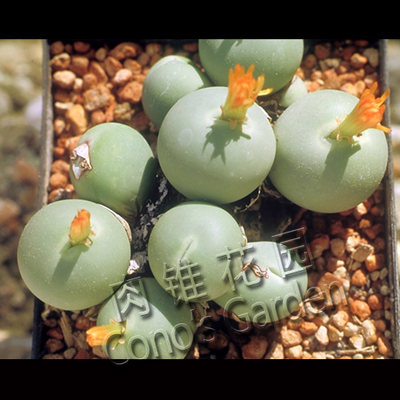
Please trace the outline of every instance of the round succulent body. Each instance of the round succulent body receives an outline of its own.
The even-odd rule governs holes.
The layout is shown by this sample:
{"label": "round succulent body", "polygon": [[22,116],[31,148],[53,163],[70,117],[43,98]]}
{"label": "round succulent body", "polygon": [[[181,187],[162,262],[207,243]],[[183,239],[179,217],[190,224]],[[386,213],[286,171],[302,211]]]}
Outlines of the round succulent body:
{"label": "round succulent body", "polygon": [[190,201],[178,205],[168,210],[157,222],[150,235],[148,246],[148,257],[151,270],[154,276],[163,288],[176,298],[186,302],[192,301],[199,302],[211,300],[220,296],[229,289],[229,282],[228,277],[230,268],[234,265],[241,266],[241,254],[245,246],[242,232],[237,222],[228,212],[217,206],[211,204]]}
{"label": "round succulent body", "polygon": [[140,209],[151,193],[155,179],[156,167],[156,161],[149,145],[143,136],[136,130],[127,125],[113,122],[96,125],[85,132],[80,139],[77,146],[72,152],[70,164],[70,173],[71,181],[79,198],[103,204],[122,216],[130,222],[134,219]]}
{"label": "round succulent body", "polygon": [[387,140],[382,130],[372,128],[364,130],[360,135],[349,138],[332,137],[332,133],[358,103],[358,98],[345,92],[337,90],[320,90],[306,95],[288,107],[281,115],[274,126],[274,130],[277,140],[277,148],[275,160],[269,176],[273,184],[282,195],[297,205],[316,212],[329,213],[341,212],[352,208],[370,196],[381,182],[386,170],[388,155]]}
{"label": "round succulent body", "polygon": [[70,199],[59,201],[46,205],[33,215],[24,228],[19,241],[17,255],[19,270],[23,280],[32,293],[45,303],[64,310],[78,310],[85,309],[100,303],[109,296],[113,294],[113,286],[123,281],[129,267],[131,251],[129,236],[125,227],[112,211],[101,205],[89,201],[77,199]]}
{"label": "round succulent body", "polygon": [[289,106],[297,100],[306,95],[308,92],[307,88],[303,80],[299,76],[295,76],[292,80],[287,88],[282,90],[282,93],[279,99],[279,104],[283,107],[287,108]]}
{"label": "round succulent body", "polygon": [[298,307],[303,300],[307,290],[308,277],[306,268],[289,250],[285,245],[276,242],[260,241],[248,243],[243,262],[244,266],[240,269],[233,270],[233,277],[230,290],[214,301],[228,312],[233,312],[242,320],[260,324],[264,324],[278,321],[298,311]]}
{"label": "round succulent body", "polygon": [[183,359],[187,354],[192,343],[196,327],[190,305],[185,303],[179,303],[162,288],[153,277],[142,277],[138,279],[129,280],[118,289],[115,294],[102,305],[97,318],[97,326],[116,326],[103,341],[102,348],[111,359],[125,360],[130,359]]}
{"label": "round succulent body", "polygon": [[230,122],[221,118],[221,110],[228,93],[227,87],[208,87],[190,93],[177,101],[167,114],[160,128],[157,145],[158,158],[162,170],[169,181],[178,191],[191,200],[199,200],[222,204],[234,202],[247,196],[261,184],[268,174],[274,159],[276,146],[274,134],[265,110],[255,103],[247,110],[246,120],[233,128]]}
{"label": "round succulent body", "polygon": [[143,85],[142,102],[144,110],[151,121],[158,130],[165,116],[168,111],[176,101],[185,95],[193,91],[204,87],[211,86],[211,83],[207,76],[199,69],[193,61],[186,57],[175,55],[169,55],[161,59],[153,65],[147,74]]}
{"label": "round succulent body", "polygon": [[251,64],[255,64],[255,75],[265,74],[264,88],[271,88],[275,91],[279,90],[291,80],[300,64],[303,56],[304,44],[302,39],[199,39],[199,54],[201,62],[207,74],[215,85],[223,86],[227,86],[228,78],[228,70],[238,63],[247,67]]}

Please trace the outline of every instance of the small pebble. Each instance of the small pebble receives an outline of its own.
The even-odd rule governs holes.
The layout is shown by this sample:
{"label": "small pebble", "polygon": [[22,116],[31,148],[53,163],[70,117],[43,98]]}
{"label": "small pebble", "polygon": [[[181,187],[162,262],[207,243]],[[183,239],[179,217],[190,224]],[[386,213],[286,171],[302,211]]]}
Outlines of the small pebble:
{"label": "small pebble", "polygon": [[71,89],[73,88],[76,77],[75,73],[71,71],[67,70],[61,70],[63,71],[58,71],[53,74],[53,84],[63,89]]}
{"label": "small pebble", "polygon": [[262,336],[251,336],[250,341],[246,344],[242,346],[242,357],[245,359],[259,359],[263,358],[267,350],[268,344],[266,337]]}
{"label": "small pebble", "polygon": [[365,341],[364,337],[360,334],[355,334],[357,335],[354,335],[349,338],[349,342],[352,346],[352,347],[356,349],[360,349],[364,347],[365,345]]}
{"label": "small pebble", "polygon": [[349,337],[355,335],[360,331],[360,327],[357,325],[349,321],[344,328],[343,332],[344,334],[344,336]]}
{"label": "small pebble", "polygon": [[302,338],[301,333],[297,331],[292,329],[288,329],[284,326],[281,330],[280,335],[280,340],[284,347],[291,347],[299,344],[302,342]]}
{"label": "small pebble", "polygon": [[356,299],[351,302],[350,308],[351,312],[352,312],[359,317],[361,321],[363,321],[371,315],[371,310],[369,306],[365,301]]}
{"label": "small pebble", "polygon": [[315,337],[316,339],[321,345],[326,346],[329,344],[329,339],[328,332],[327,328],[323,325],[321,325],[318,329],[316,333],[315,332]]}
{"label": "small pebble", "polygon": [[285,357],[288,359],[301,359],[303,354],[303,349],[301,345],[297,345],[295,346],[289,347],[285,349]]}

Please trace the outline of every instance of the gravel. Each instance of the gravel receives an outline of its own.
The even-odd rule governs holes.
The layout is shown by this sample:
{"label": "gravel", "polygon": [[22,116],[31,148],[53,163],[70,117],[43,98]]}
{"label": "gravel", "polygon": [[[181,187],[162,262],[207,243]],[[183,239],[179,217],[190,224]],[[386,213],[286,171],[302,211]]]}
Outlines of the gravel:
{"label": "gravel", "polygon": [[[244,329],[234,316],[224,314],[221,309],[211,302],[208,312],[210,316],[196,334],[196,340],[189,357],[196,358],[392,358],[390,323],[391,314],[389,301],[390,289],[385,263],[368,257],[383,253],[385,242],[381,227],[382,221],[381,193],[379,188],[376,193],[349,213],[323,218],[319,215],[308,212],[300,213],[294,226],[307,227],[307,239],[314,251],[314,266],[309,274],[309,285],[325,288],[332,282],[340,282],[338,292],[322,299],[326,307],[320,313],[312,313],[307,305],[298,319],[286,318],[278,324],[266,326],[251,324]],[[34,210],[40,145],[39,136],[41,101],[41,42],[36,40],[0,40],[0,128],[1,172],[6,179],[0,179],[0,324],[0,358],[26,358],[27,354],[16,350],[23,343],[27,350],[32,327],[33,304],[32,297],[19,278],[15,255],[18,238],[23,226]],[[140,50],[129,42],[115,48],[100,47],[93,52],[86,42],[57,43],[52,47],[54,72],[63,72],[73,65],[71,73],[57,74],[58,88],[55,122],[60,127],[55,142],[55,160],[67,160],[73,142],[84,130],[96,123],[118,119],[140,129],[154,148],[156,135],[143,112],[138,98],[142,81],[148,68],[163,55],[176,51],[172,46],[161,46],[156,43]],[[377,57],[373,47],[369,42],[341,42],[341,48],[346,49],[349,65],[346,72],[337,57],[337,49],[324,44],[318,47],[299,72],[311,91],[325,87],[335,87],[357,94],[376,78]],[[90,349],[85,340],[85,330],[96,322],[96,307],[77,313],[56,310],[46,305],[42,317],[47,330],[46,358],[105,358],[99,349]],[[246,230],[249,240],[259,237],[261,223],[254,217],[271,193],[266,189],[245,213],[236,213],[250,228]],[[396,129],[398,104],[396,86],[391,84],[400,79],[394,71],[390,70],[392,123]],[[49,196],[50,201],[74,195],[73,188],[67,182],[53,189]],[[400,55],[399,41],[394,40],[389,43],[389,68],[398,65],[390,57]],[[94,96],[90,85],[93,77],[102,84],[101,96]],[[183,52],[196,59],[196,46],[190,43]],[[14,355],[9,345],[13,337],[29,338],[17,343]],[[395,161],[400,153],[400,143],[394,130]],[[89,53],[92,58],[91,67],[83,60]],[[216,333],[212,339],[204,336],[211,331]],[[352,277],[358,271],[362,271],[365,281],[362,276]],[[82,108],[70,110],[74,104],[80,104]],[[400,179],[400,173],[395,169],[395,178]],[[8,350],[4,353],[5,343]],[[359,71],[364,68],[364,75]]]}

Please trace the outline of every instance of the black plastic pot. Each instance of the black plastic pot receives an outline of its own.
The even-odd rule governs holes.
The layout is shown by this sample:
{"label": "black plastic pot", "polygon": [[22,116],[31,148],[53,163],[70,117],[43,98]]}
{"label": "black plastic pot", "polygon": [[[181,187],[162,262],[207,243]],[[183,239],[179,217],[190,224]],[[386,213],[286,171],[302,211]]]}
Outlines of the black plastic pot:
{"label": "black plastic pot", "polygon": [[[389,279],[391,291],[390,297],[392,318],[391,325],[393,355],[396,359],[400,358],[400,309],[397,249],[394,189],[393,164],[391,141],[390,133],[387,137],[389,148],[389,157],[387,170],[384,180],[385,206],[386,263],[389,270]],[[41,138],[41,159],[39,187],[37,205],[38,209],[47,204],[50,173],[50,167],[53,160],[53,107],[51,91],[51,82],[50,53],[49,49],[50,41],[44,39],[43,44],[43,104]],[[40,300],[35,299],[33,322],[33,336],[31,357],[35,359],[41,358],[45,351],[44,346],[46,338],[41,317],[44,305]],[[378,43],[380,58],[379,81],[381,89],[388,87],[387,50],[387,41],[382,39]],[[388,100],[383,122],[384,126],[390,126],[390,117]],[[310,46],[315,45],[316,40],[305,40],[305,54]],[[103,40],[91,41],[99,45],[104,44]],[[153,39],[152,42],[165,42],[165,39]],[[146,42],[146,40],[134,40],[138,42]],[[181,43],[186,40],[179,41],[175,40],[173,42]],[[107,43],[112,45],[111,41]]]}

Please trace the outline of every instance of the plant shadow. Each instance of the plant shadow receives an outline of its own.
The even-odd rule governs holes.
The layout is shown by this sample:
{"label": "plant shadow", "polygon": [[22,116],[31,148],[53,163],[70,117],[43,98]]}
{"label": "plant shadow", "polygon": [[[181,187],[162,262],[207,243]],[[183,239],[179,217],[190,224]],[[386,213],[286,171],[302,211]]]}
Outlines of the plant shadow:
{"label": "plant shadow", "polygon": [[210,130],[206,133],[206,139],[203,146],[203,153],[208,145],[213,145],[213,151],[211,155],[210,160],[220,157],[225,165],[226,162],[225,148],[233,141],[238,141],[242,137],[246,139],[250,139],[251,137],[243,132],[242,128],[242,124],[238,124],[233,129],[230,125],[229,122],[221,119],[215,119],[214,123],[210,126]]}
{"label": "plant shadow", "polygon": [[89,250],[88,246],[84,244],[80,244],[73,246],[68,241],[63,247],[60,252],[61,256],[57,264],[53,274],[51,284],[54,285],[60,285],[68,280],[81,254]]}
{"label": "plant shadow", "polygon": [[358,142],[348,143],[346,140],[338,141],[336,139],[331,141],[331,146],[325,161],[325,167],[321,178],[322,182],[329,182],[333,185],[339,185],[341,182],[347,166],[349,159],[357,152],[362,149]]}

